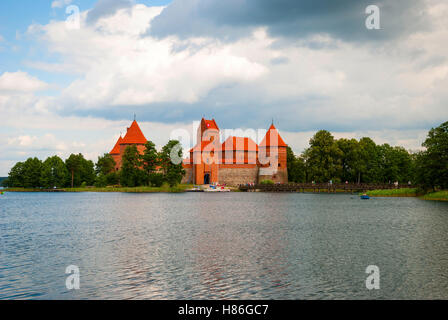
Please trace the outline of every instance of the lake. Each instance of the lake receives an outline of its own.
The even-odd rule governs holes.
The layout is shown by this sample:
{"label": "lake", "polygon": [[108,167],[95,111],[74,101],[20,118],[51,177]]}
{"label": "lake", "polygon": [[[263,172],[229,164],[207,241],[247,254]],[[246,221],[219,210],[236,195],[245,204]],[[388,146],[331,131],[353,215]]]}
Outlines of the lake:
{"label": "lake", "polygon": [[[204,193],[165,194],[94,193],[8,193],[0,197],[0,299],[418,299],[448,299],[448,203],[425,201],[414,198],[379,198],[360,200],[358,196],[344,194],[246,193],[209,194]],[[366,268],[370,265],[378,266],[380,273],[380,290],[366,290]],[[67,290],[65,283],[68,275],[64,272],[69,265],[79,266],[80,290]]]}

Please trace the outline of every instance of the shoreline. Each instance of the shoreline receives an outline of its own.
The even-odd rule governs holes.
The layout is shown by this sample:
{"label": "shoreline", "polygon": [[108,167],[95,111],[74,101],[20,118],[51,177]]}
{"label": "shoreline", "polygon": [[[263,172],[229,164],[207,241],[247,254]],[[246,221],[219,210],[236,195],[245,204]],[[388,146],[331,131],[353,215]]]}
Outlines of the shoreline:
{"label": "shoreline", "polygon": [[414,188],[401,188],[403,189],[383,190],[378,190],[368,191],[367,194],[371,197],[413,197],[418,198],[422,200],[443,201],[448,201],[448,191],[445,190],[441,191],[431,192],[426,194],[418,193],[418,189]]}
{"label": "shoreline", "polygon": [[[19,188],[1,189],[0,192],[4,193],[11,192],[23,192],[30,193],[34,192],[51,193],[80,193],[84,192],[101,193],[188,193],[187,189],[191,189],[194,185],[181,185],[171,188],[166,185],[159,187],[110,187],[98,188],[94,187],[78,188],[48,189],[33,189]],[[401,189],[379,190],[368,191],[367,194],[371,197],[397,198],[401,197],[405,198],[410,197],[418,198],[422,200],[439,201],[448,201],[448,191],[440,191],[423,194],[418,194],[416,188],[405,188]],[[353,194],[359,195],[359,193],[343,192],[346,190],[336,190],[335,192],[331,192],[332,194],[337,193],[345,193],[355,195]],[[330,194],[327,192],[313,192],[305,192],[305,193],[322,194]],[[242,192],[235,188],[231,188],[231,192]]]}

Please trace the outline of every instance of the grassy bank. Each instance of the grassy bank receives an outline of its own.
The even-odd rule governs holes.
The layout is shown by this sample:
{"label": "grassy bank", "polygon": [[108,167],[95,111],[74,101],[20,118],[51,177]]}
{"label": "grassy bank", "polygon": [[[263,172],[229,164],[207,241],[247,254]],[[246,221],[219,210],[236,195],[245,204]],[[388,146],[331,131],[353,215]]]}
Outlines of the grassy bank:
{"label": "grassy bank", "polygon": [[427,194],[422,197],[422,199],[427,200],[435,200],[444,201],[448,201],[448,192],[446,189],[445,191],[441,191],[430,193]]}
{"label": "grassy bank", "polygon": [[368,190],[367,195],[374,197],[414,197],[418,196],[416,188],[402,188],[400,189],[395,189],[375,190],[369,191]]}
{"label": "grassy bank", "polygon": [[374,197],[419,197],[424,200],[429,200],[448,201],[448,190],[435,192],[424,194],[418,193],[418,189],[414,188],[404,188],[402,189],[380,190],[367,191],[367,195]]}
{"label": "grassy bank", "polygon": [[[95,187],[77,188],[67,188],[61,189],[65,192],[112,192],[135,193],[176,193],[183,192],[187,189],[192,188],[192,185],[184,184],[179,185],[175,187],[171,188],[166,184],[161,187],[146,187],[148,186],[140,187],[109,187],[99,188]],[[9,192],[46,192],[45,190],[39,189],[12,188],[11,188],[2,191]]]}

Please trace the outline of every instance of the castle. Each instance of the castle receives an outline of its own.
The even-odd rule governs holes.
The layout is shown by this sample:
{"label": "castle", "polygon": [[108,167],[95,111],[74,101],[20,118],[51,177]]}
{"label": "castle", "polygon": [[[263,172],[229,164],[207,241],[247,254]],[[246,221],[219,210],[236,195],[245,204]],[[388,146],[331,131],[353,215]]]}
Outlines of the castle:
{"label": "castle", "polygon": [[[186,173],[181,183],[204,184],[218,183],[230,185],[235,185],[251,183],[258,183],[264,180],[270,180],[280,183],[288,183],[287,162],[287,146],[272,123],[261,143],[257,145],[251,138],[230,136],[222,144],[220,140],[220,130],[215,120],[207,120],[202,117],[197,134],[197,143],[189,152],[189,158],[185,159],[182,164]],[[127,146],[136,145],[139,152],[143,153],[147,140],[143,134],[137,122],[134,119],[124,138],[120,137],[110,153],[116,163],[116,171],[121,168],[123,154]]]}

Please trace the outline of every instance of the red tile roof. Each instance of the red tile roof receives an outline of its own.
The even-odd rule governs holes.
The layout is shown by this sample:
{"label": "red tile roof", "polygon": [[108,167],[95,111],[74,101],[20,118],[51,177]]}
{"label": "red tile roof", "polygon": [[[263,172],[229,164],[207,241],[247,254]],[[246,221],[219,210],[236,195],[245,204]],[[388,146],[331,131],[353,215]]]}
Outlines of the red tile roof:
{"label": "red tile roof", "polygon": [[203,118],[201,121],[201,131],[202,133],[209,129],[214,129],[219,130],[219,127],[217,125],[215,120],[214,119],[210,120],[207,120]]}
{"label": "red tile roof", "polygon": [[282,139],[274,125],[272,124],[268,130],[264,138],[260,144],[259,146],[261,147],[272,146],[285,147],[287,146],[283,139]]}
{"label": "red tile roof", "polygon": [[192,148],[191,148],[189,152],[198,151],[203,151],[207,145],[208,145],[213,141],[202,141],[201,143],[201,147],[199,150],[199,144],[196,144],[196,146]]}
{"label": "red tile roof", "polygon": [[114,147],[110,153],[112,155],[116,155],[120,154],[120,145],[123,140],[123,139],[120,134],[120,136],[117,142]]}
{"label": "red tile roof", "polygon": [[148,141],[147,140],[143,134],[137,122],[134,120],[130,128],[127,129],[127,132],[125,136],[120,144],[144,144]]}
{"label": "red tile roof", "polygon": [[222,145],[222,150],[226,150],[245,151],[258,151],[258,145],[251,139],[247,137],[229,137]]}

